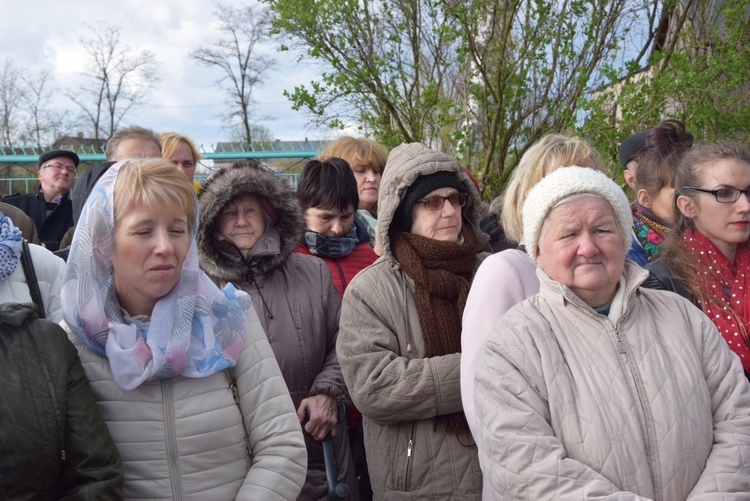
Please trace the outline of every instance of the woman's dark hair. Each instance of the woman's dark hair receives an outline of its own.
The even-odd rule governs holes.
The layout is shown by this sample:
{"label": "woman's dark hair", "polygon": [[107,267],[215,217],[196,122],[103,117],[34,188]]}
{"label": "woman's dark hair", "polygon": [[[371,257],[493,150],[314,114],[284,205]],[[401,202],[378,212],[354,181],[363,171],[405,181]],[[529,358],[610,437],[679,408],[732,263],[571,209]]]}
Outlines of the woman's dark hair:
{"label": "woman's dark hair", "polygon": [[297,192],[303,211],[309,208],[318,208],[324,210],[337,209],[343,212],[353,209],[356,211],[359,205],[359,199],[356,179],[349,165],[345,160],[335,157],[330,157],[323,160],[312,160],[307,163],[299,177]]}
{"label": "woman's dark hair", "polygon": [[638,168],[635,175],[634,190],[636,194],[640,189],[644,189],[652,196],[656,196],[662,189],[673,187],[680,159],[693,145],[693,136],[685,130],[683,122],[676,120],[665,120],[657,125],[646,134],[646,146],[638,158]]}

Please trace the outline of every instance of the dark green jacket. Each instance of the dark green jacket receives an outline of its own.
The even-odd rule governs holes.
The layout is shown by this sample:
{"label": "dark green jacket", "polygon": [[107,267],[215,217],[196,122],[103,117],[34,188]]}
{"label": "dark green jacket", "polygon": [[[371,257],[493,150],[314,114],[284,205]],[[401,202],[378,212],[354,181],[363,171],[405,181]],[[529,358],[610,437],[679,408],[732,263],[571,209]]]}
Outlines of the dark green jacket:
{"label": "dark green jacket", "polygon": [[0,499],[26,499],[43,500],[62,499],[99,500],[122,499],[122,470],[120,458],[100,413],[75,349],[57,323],[35,318],[35,304],[0,303]]}

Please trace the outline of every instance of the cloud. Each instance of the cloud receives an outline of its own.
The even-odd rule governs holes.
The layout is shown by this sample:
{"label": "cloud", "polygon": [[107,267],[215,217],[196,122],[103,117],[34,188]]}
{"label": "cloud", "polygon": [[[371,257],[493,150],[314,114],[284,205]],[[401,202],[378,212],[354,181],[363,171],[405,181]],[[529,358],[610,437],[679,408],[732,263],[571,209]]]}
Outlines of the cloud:
{"label": "cloud", "polygon": [[[219,37],[218,26],[212,14],[214,5],[201,0],[126,0],[122,2],[36,0],[32,2],[3,2],[0,6],[0,28],[3,34],[4,53],[13,60],[17,67],[26,69],[33,75],[45,69],[50,71],[58,92],[52,108],[78,113],[76,105],[63,95],[63,89],[73,90],[80,85],[88,57],[79,40],[92,35],[91,27],[109,25],[120,29],[121,41],[132,48],[152,52],[159,68],[159,81],[155,82],[150,104],[133,110],[126,120],[127,124],[135,123],[158,130],[176,130],[189,135],[199,143],[207,145],[226,139],[227,133],[219,116],[226,108],[224,92],[213,84],[220,75],[188,58],[190,51]],[[263,48],[280,61],[277,68],[269,74],[266,84],[256,89],[255,97],[258,102],[257,116],[275,118],[262,122],[281,140],[291,140],[334,135],[326,131],[311,131],[304,113],[294,111],[282,92],[317,78],[318,70],[312,66],[297,62],[293,54],[277,52],[273,45]],[[241,0],[229,0],[230,5],[243,5]]]}

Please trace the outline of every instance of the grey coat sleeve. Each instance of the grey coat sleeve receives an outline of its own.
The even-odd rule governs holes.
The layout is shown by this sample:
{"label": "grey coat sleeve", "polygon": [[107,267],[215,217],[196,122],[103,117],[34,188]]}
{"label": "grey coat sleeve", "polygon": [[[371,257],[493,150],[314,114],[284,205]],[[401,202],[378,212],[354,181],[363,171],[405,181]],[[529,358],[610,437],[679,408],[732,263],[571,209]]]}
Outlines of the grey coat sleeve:
{"label": "grey coat sleeve", "polygon": [[238,500],[283,500],[296,498],[304,484],[307,468],[307,454],[299,421],[285,382],[254,308],[249,308],[246,312],[248,319],[245,342],[235,369],[240,405],[252,455],[252,463],[237,497]]}
{"label": "grey coat sleeve", "polygon": [[704,315],[696,312],[692,315],[698,319],[695,331],[702,337],[696,344],[702,347],[704,376],[710,393],[714,428],[713,446],[707,459],[705,468],[688,499],[746,499],[750,490],[750,386],[743,370],[740,358],[730,350],[712,322]]}
{"label": "grey coat sleeve", "polygon": [[407,349],[403,330],[408,328],[395,320],[404,305],[397,304],[398,299],[385,297],[390,291],[383,292],[379,286],[359,274],[358,281],[351,283],[344,295],[338,345],[339,360],[353,401],[361,413],[378,424],[385,425],[410,420],[428,419],[440,415],[455,413],[463,410],[460,395],[460,353],[426,358],[403,356]]}
{"label": "grey coat sleeve", "polygon": [[324,362],[320,372],[316,376],[309,392],[310,396],[324,394],[333,397],[338,403],[348,404],[351,400],[344,380],[336,350],[336,344],[339,332],[339,323],[341,308],[341,300],[335,287],[332,282],[329,267],[319,259],[322,288],[321,295],[323,302],[323,309],[326,315],[325,323],[326,335],[325,347],[326,351]]}

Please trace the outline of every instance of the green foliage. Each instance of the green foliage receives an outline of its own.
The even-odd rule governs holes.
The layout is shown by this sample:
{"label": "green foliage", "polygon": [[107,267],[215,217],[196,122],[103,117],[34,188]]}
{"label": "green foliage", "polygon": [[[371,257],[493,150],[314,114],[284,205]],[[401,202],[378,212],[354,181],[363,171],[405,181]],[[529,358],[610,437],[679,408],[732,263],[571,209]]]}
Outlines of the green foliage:
{"label": "green foliage", "polygon": [[[486,199],[500,193],[527,147],[549,132],[581,133],[615,163],[619,141],[630,133],[655,124],[665,116],[680,118],[702,139],[747,134],[750,55],[747,14],[741,0],[726,0],[722,5],[724,22],[673,23],[681,32],[668,32],[668,43],[677,33],[680,42],[650,56],[650,77],[618,80],[622,75],[636,75],[658,34],[662,13],[677,16],[682,5],[690,5],[695,18],[715,13],[709,0],[662,0],[658,3],[615,0],[263,0],[271,7],[273,32],[283,37],[285,47],[321,64],[320,78],[286,93],[296,109],[306,111],[315,124],[341,129],[354,124],[389,148],[405,142],[420,141],[453,154],[484,183]],[[616,91],[604,91],[617,81]]]}
{"label": "green foliage", "polygon": [[437,3],[429,1],[384,1],[318,0],[312,2],[297,0],[266,0],[273,13],[272,24],[274,33],[284,36],[288,46],[321,63],[326,69],[317,80],[287,93],[295,109],[307,111],[315,124],[341,128],[356,122],[385,145],[391,147],[408,141],[421,141],[441,146],[445,128],[455,126],[454,78],[457,73],[455,44],[459,33],[451,22],[445,18]]}
{"label": "green foliage", "polygon": [[[633,63],[625,67],[629,76],[609,91],[594,96],[584,104],[588,114],[580,130],[604,154],[609,154],[613,164],[617,163],[617,149],[620,140],[636,131],[648,128],[666,118],[681,119],[694,135],[698,143],[727,138],[747,143],[750,136],[750,22],[744,0],[727,0],[716,10],[712,10],[707,2],[696,2],[693,7],[694,17],[680,31],[680,42],[673,51],[654,52],[646,69],[638,74]],[[615,82],[616,69],[610,69],[609,75]]]}

